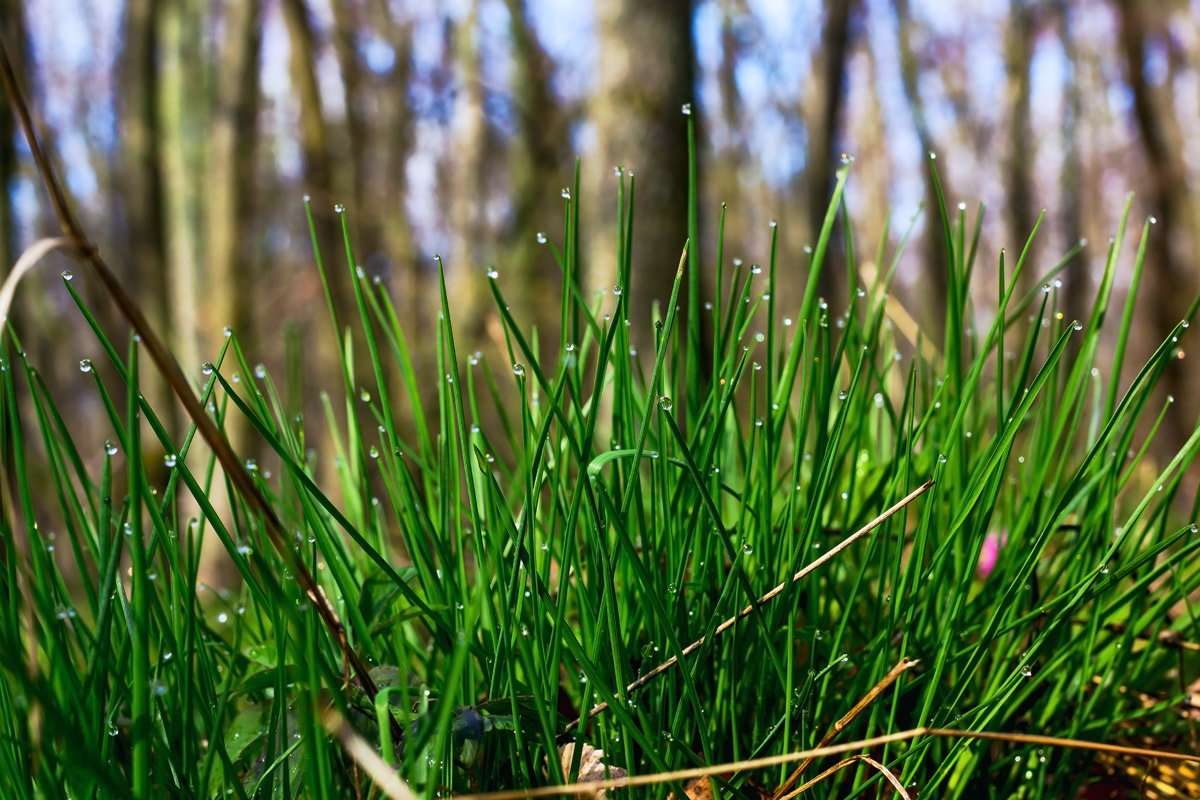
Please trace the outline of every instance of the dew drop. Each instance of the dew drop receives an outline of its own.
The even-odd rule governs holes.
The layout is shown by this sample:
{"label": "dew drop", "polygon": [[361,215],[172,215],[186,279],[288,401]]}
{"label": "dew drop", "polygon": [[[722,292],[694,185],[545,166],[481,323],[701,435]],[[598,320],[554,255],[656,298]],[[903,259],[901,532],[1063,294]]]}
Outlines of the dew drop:
{"label": "dew drop", "polygon": [[89,359],[84,359],[80,360],[79,364],[79,368],[82,373],[88,373],[92,371],[93,367],[93,362]]}
{"label": "dew drop", "polygon": [[163,460],[165,465],[168,469],[175,468],[177,461],[177,455],[169,453],[163,456]]}
{"label": "dew drop", "polygon": [[346,210],[344,204],[338,203],[334,205],[334,209],[335,213],[340,214],[344,214],[345,210]]}
{"label": "dew drop", "polygon": [[496,280],[499,276],[498,272],[494,267],[488,269],[486,274],[489,279]]}
{"label": "dew drop", "polygon": [[562,198],[568,200],[572,197],[569,188],[563,188],[560,193]]}
{"label": "dew drop", "polygon": [[61,272],[61,276],[64,281],[72,281],[74,276],[72,270],[64,270]]}
{"label": "dew drop", "polygon": [[212,374],[214,370],[214,367],[211,362],[204,362],[201,366],[201,373],[206,376],[208,376]]}
{"label": "dew drop", "polygon": [[537,242],[544,245],[547,241],[546,233],[542,232],[538,232],[536,235]]}
{"label": "dew drop", "polygon": [[519,363],[514,363],[512,368],[514,376],[520,377],[525,374],[525,368]]}
{"label": "dew drop", "polygon": [[659,399],[659,405],[664,411],[668,411],[672,410],[673,406],[673,400],[668,396],[663,395]]}
{"label": "dew drop", "polygon": [[369,391],[365,389],[360,389],[359,393],[359,397],[360,401],[364,403],[368,403],[371,401],[372,397]]}
{"label": "dew drop", "polygon": [[612,287],[612,291],[615,296],[621,296],[623,292],[623,286],[617,284]]}
{"label": "dew drop", "polygon": [[111,440],[106,439],[104,444],[105,452],[109,455],[116,455],[119,451],[118,445]]}
{"label": "dew drop", "polygon": [[692,107],[690,103],[686,103],[681,105],[681,113],[686,116],[690,116],[692,113]]}

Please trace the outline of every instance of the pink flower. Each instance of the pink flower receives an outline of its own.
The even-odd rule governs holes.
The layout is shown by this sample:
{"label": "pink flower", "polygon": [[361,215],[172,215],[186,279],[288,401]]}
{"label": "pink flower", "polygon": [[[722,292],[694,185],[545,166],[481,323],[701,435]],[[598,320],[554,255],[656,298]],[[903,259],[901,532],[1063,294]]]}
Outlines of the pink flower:
{"label": "pink flower", "polygon": [[1000,551],[1007,543],[1007,530],[997,532],[989,532],[986,536],[980,554],[977,566],[977,574],[980,580],[986,579],[995,566]]}

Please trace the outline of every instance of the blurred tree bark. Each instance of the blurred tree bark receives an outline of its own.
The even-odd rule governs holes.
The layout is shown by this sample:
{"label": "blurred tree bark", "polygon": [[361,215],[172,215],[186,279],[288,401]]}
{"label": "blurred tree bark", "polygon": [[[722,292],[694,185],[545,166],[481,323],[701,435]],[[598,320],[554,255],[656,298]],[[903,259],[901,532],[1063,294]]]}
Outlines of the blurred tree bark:
{"label": "blurred tree bark", "polygon": [[[917,293],[926,299],[917,317],[932,325],[922,332],[930,342],[939,343],[944,326],[948,285],[948,261],[935,188],[931,172],[933,165],[927,161],[922,171],[924,182],[924,235],[925,241],[922,261],[926,265],[921,276],[921,290]],[[907,0],[896,0],[895,5],[898,24],[898,47],[901,69],[901,80],[905,98],[910,110],[923,157],[927,159],[936,149],[924,109],[918,84],[922,70],[914,42],[914,27]],[[946,175],[939,173],[944,187]]]}
{"label": "blurred tree bark", "polygon": [[395,303],[406,305],[411,319],[423,324],[430,316],[422,313],[425,305],[420,299],[425,288],[406,202],[409,184],[407,173],[408,161],[414,146],[414,115],[409,106],[408,94],[412,80],[413,24],[410,19],[396,19],[386,0],[377,0],[372,9],[376,29],[381,31],[394,51],[394,63],[376,91],[377,110],[370,143],[375,150],[378,168],[366,169],[368,205],[378,210],[378,247],[381,253],[379,262],[392,265],[391,283],[395,291]]}
{"label": "blurred tree bark", "polygon": [[[827,211],[836,173],[841,163],[841,154],[837,144],[841,113],[846,100],[846,71],[850,45],[850,17],[858,4],[852,0],[825,0],[821,44],[814,57],[812,71],[814,93],[803,102],[810,111],[805,115],[808,144],[804,174],[808,241],[815,245]],[[845,255],[841,237],[835,232],[830,244],[830,255],[841,254],[842,258],[827,258],[818,280],[818,291],[828,302],[832,310],[845,308],[848,296],[843,272],[838,272]]]}
{"label": "blurred tree bark", "polygon": [[482,57],[479,46],[479,0],[471,0],[466,17],[453,25],[451,59],[460,85],[451,122],[452,154],[447,177],[452,198],[449,207],[451,250],[447,270],[455,289],[456,334],[461,333],[472,348],[482,335],[485,310],[490,301],[484,278],[486,267],[482,260],[493,256],[484,221],[488,189],[485,179],[485,165],[487,158],[487,121],[485,117]]}
{"label": "blurred tree bark", "polygon": [[[1169,89],[1175,86],[1173,59],[1167,58],[1168,73],[1157,87],[1147,79],[1147,43],[1168,50],[1172,47],[1166,27],[1170,8],[1128,0],[1116,0],[1120,15],[1119,39],[1134,104],[1134,115],[1149,167],[1147,195],[1157,223],[1148,243],[1146,294],[1151,306],[1156,339],[1161,340],[1181,320],[1186,318],[1199,287],[1194,270],[1197,234],[1200,226],[1187,182],[1188,166],[1184,158],[1184,136]],[[1164,422],[1168,427],[1167,448],[1172,449],[1185,440],[1199,409],[1196,394],[1190,390],[1181,365],[1166,372],[1166,387],[1182,406]]]}
{"label": "blurred tree bark", "polygon": [[120,195],[124,199],[129,251],[128,260],[134,295],[153,326],[166,334],[164,299],[167,295],[165,272],[165,237],[163,215],[164,191],[161,172],[159,111],[159,31],[158,16],[163,6],[153,0],[130,0],[126,3],[122,34],[123,51],[118,63],[119,126],[121,130],[122,161],[125,165]]}
{"label": "blurred tree bark", "polygon": [[[132,294],[153,327],[172,345],[178,344],[176,320],[169,312],[169,286],[167,272],[167,222],[165,209],[169,194],[163,177],[164,143],[161,73],[163,12],[167,4],[149,0],[128,0],[122,24],[122,50],[116,69],[116,101],[120,168],[115,177],[119,205],[124,211],[123,242],[117,247],[118,263],[128,264],[121,272]],[[179,410],[166,387],[151,370],[145,373],[142,389],[168,430],[178,433]],[[199,366],[180,359],[186,369]]]}
{"label": "blurred tree bark", "polygon": [[567,184],[571,165],[567,157],[567,115],[555,100],[552,86],[553,64],[536,35],[525,0],[505,0],[509,12],[514,66],[512,97],[517,123],[517,132],[508,150],[508,166],[510,177],[510,219],[500,247],[503,274],[510,277],[504,283],[505,296],[511,306],[525,314],[539,312],[541,317],[535,320],[544,336],[557,341],[558,312],[540,299],[553,295],[561,284],[559,272],[547,248],[538,243],[532,232],[547,225],[560,214],[562,199],[552,188],[558,183]]}
{"label": "blurred tree bark", "polygon": [[[1067,252],[1086,237],[1084,198],[1091,195],[1084,188],[1084,168],[1077,131],[1083,119],[1080,78],[1082,72],[1081,55],[1075,43],[1070,4],[1065,0],[1061,0],[1057,5],[1057,29],[1071,72],[1071,80],[1065,81],[1064,111],[1061,136],[1063,159],[1060,175],[1062,205],[1060,209],[1063,231],[1063,252]],[[1091,288],[1089,251],[1085,250],[1065,268],[1063,280],[1066,312],[1071,319],[1086,320],[1089,312]]]}
{"label": "blurred tree bark", "polygon": [[[865,283],[872,280],[879,270],[886,270],[888,264],[875,262],[882,238],[889,226],[895,227],[895,221],[889,223],[889,203],[887,187],[891,166],[886,123],[879,91],[880,82],[879,67],[875,54],[865,41],[859,41],[860,57],[865,64],[865,95],[857,111],[853,108],[846,109],[853,116],[847,120],[847,128],[855,131],[859,144],[851,174],[861,193],[862,203],[850,209],[859,249],[857,258],[860,268],[868,266],[872,269],[861,269],[858,279]],[[898,222],[902,227],[906,221],[902,220]]]}
{"label": "blurred tree bark", "polygon": [[[316,320],[323,314],[315,313],[304,321],[303,352],[313,354],[304,360],[306,388],[310,392],[314,385],[325,388],[343,381],[340,360],[346,332],[350,330],[358,363],[366,349],[361,346],[361,335],[349,316],[354,308],[353,290],[350,286],[341,231],[341,217],[334,205],[342,203],[341,188],[335,185],[330,126],[324,112],[316,71],[317,44],[309,9],[304,0],[282,0],[281,9],[290,42],[289,72],[293,89],[298,102],[299,124],[298,138],[302,158],[303,184],[311,201],[316,241],[324,265],[332,306],[332,330]],[[347,389],[353,393],[358,387],[372,385],[366,371],[360,374],[357,363],[346,378],[354,384]],[[334,485],[336,474],[330,457],[319,461],[320,479],[328,485]],[[366,411],[360,403],[352,405],[364,423]],[[319,450],[327,452],[328,438],[317,445]]]}
{"label": "blurred tree bark", "polygon": [[[1032,134],[1030,119],[1031,78],[1030,70],[1035,32],[1034,9],[1024,0],[1011,0],[1005,35],[1005,63],[1008,122],[1007,151],[1003,164],[1007,233],[1005,246],[1008,256],[1007,266],[1010,271],[1015,265],[1036,221],[1034,190],[1032,172],[1037,146]],[[1023,274],[1022,290],[1031,289],[1038,276],[1034,261]]]}
{"label": "blurred tree bark", "polygon": [[[630,0],[610,0],[596,5],[600,72],[589,112],[597,140],[596,154],[590,158],[584,206],[586,275],[592,288],[610,290],[617,278],[617,264],[614,166],[621,165],[636,177],[630,304],[631,338],[642,352],[652,352],[655,337],[650,314],[655,301],[666,302],[669,298],[680,254],[687,236],[687,197],[688,175],[686,124],[680,106],[692,102],[694,78],[691,0],[663,0],[652,4]],[[676,321],[677,336],[687,328],[682,314]]]}
{"label": "blurred tree bark", "polygon": [[[16,222],[12,194],[19,167],[16,149],[16,138],[18,131],[10,102],[0,103],[0,206],[0,268],[5,276],[14,264],[18,256],[16,252]],[[28,75],[25,69],[28,47],[28,41],[22,4],[19,0],[0,0],[0,35],[18,78],[26,87]]]}
{"label": "blurred tree bark", "polygon": [[207,297],[201,314],[200,339],[202,352],[210,353],[218,350],[221,326],[229,323],[242,339],[254,341],[253,317],[248,307],[256,277],[249,248],[256,200],[257,120],[259,105],[259,61],[261,42],[261,0],[246,0],[229,5],[223,24],[225,34],[215,67],[215,102],[212,114],[208,177],[205,183],[207,238]]}
{"label": "blurred tree bark", "polygon": [[189,374],[197,374],[202,361],[208,360],[210,353],[201,351],[198,337],[201,330],[199,299],[206,279],[201,272],[201,251],[203,236],[201,224],[204,142],[209,120],[202,43],[204,5],[194,0],[176,0],[158,3],[157,17],[160,44],[158,94],[160,166],[163,183],[163,223],[167,258],[165,262],[168,303],[160,296],[155,303],[168,308],[166,318],[178,359]]}

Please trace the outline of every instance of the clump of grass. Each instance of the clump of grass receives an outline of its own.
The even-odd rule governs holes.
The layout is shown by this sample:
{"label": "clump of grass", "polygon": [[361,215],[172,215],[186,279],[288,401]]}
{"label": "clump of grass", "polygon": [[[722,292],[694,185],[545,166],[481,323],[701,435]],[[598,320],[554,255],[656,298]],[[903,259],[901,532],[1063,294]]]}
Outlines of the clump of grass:
{"label": "clump of grass", "polygon": [[[958,729],[964,736],[920,735],[867,750],[903,786],[941,797],[1069,797],[1089,779],[1090,753],[1017,739],[981,746],[971,732],[1020,732],[1101,742],[1147,737],[1167,748],[1187,732],[1177,712],[1195,667],[1191,597],[1200,582],[1194,509],[1175,503],[1200,441],[1195,431],[1161,470],[1150,466],[1147,451],[1167,409],[1152,406],[1156,383],[1181,348],[1185,319],[1128,383],[1100,346],[1125,233],[1122,219],[1088,320],[1063,319],[1053,266],[1040,289],[1021,296],[1026,259],[996,265],[1000,301],[986,326],[970,325],[979,221],[935,209],[951,253],[942,355],[907,355],[890,325],[887,297],[899,252],[878,251],[892,268],[854,291],[847,309],[830,309],[815,291],[843,205],[844,167],[809,262],[726,265],[720,241],[712,264],[686,248],[652,353],[631,355],[628,329],[633,181],[620,181],[620,288],[592,297],[580,287],[573,201],[565,202],[559,348],[543,354],[507,312],[503,267],[488,273],[508,351],[499,362],[460,352],[443,281],[436,332],[406,331],[387,293],[358,272],[348,236],[346,262],[323,277],[351,281],[374,386],[355,386],[349,346],[342,348],[344,385],[322,421],[289,415],[270,373],[254,365],[233,334],[201,378],[200,403],[216,427],[243,418],[275,454],[276,474],[249,462],[229,476],[230,512],[215,510],[216,457],[193,455],[194,431],[174,441],[138,392],[139,342],[120,347],[96,323],[70,281],[64,283],[109,359],[88,367],[112,442],[93,473],[11,328],[4,342],[2,442],[8,476],[2,564],[8,611],[0,622],[0,782],[7,796],[343,797],[368,792],[370,755],[348,755],[360,739],[419,794],[529,787],[573,781],[589,751],[577,746],[563,763],[559,747],[572,740],[604,751],[603,764],[636,776],[781,754],[911,729]],[[797,786],[829,763],[733,770],[713,780],[724,797]],[[807,789],[806,797],[874,796],[888,776],[862,759]],[[215,597],[198,584],[200,545],[216,536],[243,579],[239,589]],[[424,414],[409,340],[436,335],[438,408]],[[339,490],[319,485],[308,443],[317,425],[332,428]],[[169,479],[154,486],[141,438],[154,437],[168,454]],[[714,269],[721,296],[709,308],[700,303],[699,272]],[[777,288],[805,280],[799,308],[781,308]],[[1129,337],[1132,293],[1115,333],[1122,355]],[[870,528],[812,570],[805,569],[862,527]],[[680,796],[682,779],[639,791]],[[846,237],[847,276],[858,276],[856,252]],[[1148,229],[1131,267],[1138,283]],[[110,396],[101,372],[125,388]],[[112,493],[120,471],[128,494]]]}

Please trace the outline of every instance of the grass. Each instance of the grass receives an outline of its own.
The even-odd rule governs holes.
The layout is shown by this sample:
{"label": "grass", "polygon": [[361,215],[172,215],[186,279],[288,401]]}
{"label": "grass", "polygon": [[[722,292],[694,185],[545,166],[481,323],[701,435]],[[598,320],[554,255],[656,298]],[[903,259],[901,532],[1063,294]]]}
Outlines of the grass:
{"label": "grass", "polygon": [[[815,290],[836,231],[852,227],[842,196],[849,165],[841,170],[824,227],[807,264],[780,263],[773,245],[762,266],[725,261],[720,241],[712,264],[687,247],[651,353],[631,352],[628,321],[634,185],[620,179],[620,286],[594,297],[580,287],[575,201],[566,200],[561,245],[549,241],[563,272],[559,347],[545,354],[507,312],[503,264],[487,276],[508,348],[497,360],[460,353],[443,281],[438,331],[405,331],[387,293],[358,271],[348,236],[345,259],[318,260],[325,281],[352,281],[366,353],[343,346],[343,385],[326,399],[326,419],[301,419],[232,333],[200,379],[200,407],[216,427],[244,419],[274,454],[271,470],[246,462],[231,474],[194,446],[197,428],[175,441],[138,391],[145,341],[113,342],[66,279],[64,283],[108,358],[86,366],[110,440],[99,468],[79,448],[11,327],[4,341],[2,446],[7,474],[0,557],[6,613],[0,619],[0,787],[5,797],[371,797],[373,753],[421,797],[571,782],[597,753],[581,746],[562,764],[558,747],[572,740],[603,750],[602,765],[638,776],[782,754],[915,729],[956,729],[962,735],[918,735],[857,749],[924,797],[1070,797],[1096,778],[1095,752],[1014,736],[984,743],[970,734],[1006,733],[1175,747],[1195,733],[1179,712],[1195,672],[1196,508],[1180,506],[1200,440],[1195,431],[1160,469],[1148,453],[1165,415],[1154,389],[1181,349],[1187,320],[1124,381],[1134,295],[1114,324],[1111,288],[1125,256],[1123,219],[1088,320],[1063,319],[1053,266],[1031,294],[1017,292],[1034,265],[1000,255],[983,277],[976,245],[982,215],[933,209],[951,254],[942,354],[911,356],[888,317],[888,289],[899,255],[881,243],[875,262],[893,267],[861,285],[852,238],[843,241],[855,297],[846,309],[829,308]],[[756,797],[757,787],[793,789],[834,763],[828,759],[723,771],[713,782],[721,797]],[[804,797],[873,797],[889,790],[885,773],[860,757],[807,788]],[[243,580],[227,594],[199,585],[200,544],[216,536]],[[436,334],[438,408],[424,415],[410,340]],[[333,431],[337,487],[320,486],[309,445],[323,425]],[[995,279],[998,308],[974,309],[970,286]],[[141,456],[146,438],[167,452],[165,483]],[[800,280],[807,286],[798,309],[782,307],[776,288]],[[721,297],[701,306],[700,271],[714,270]],[[632,791],[657,798],[684,791],[681,777]],[[353,358],[365,359],[377,383],[355,386]],[[1102,330],[1115,327],[1116,358],[1102,353]],[[814,569],[807,567],[865,526],[872,526]],[[1143,270],[1147,224],[1131,269]]]}

